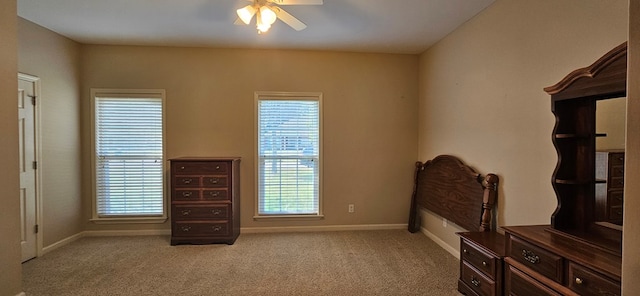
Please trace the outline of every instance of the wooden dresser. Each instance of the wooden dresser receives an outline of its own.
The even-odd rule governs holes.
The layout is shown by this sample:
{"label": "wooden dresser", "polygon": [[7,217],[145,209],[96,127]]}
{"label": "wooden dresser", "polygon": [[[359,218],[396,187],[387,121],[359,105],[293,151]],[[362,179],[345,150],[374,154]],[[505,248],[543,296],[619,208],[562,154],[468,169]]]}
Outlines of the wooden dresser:
{"label": "wooden dresser", "polygon": [[503,227],[507,237],[505,264],[505,295],[535,296],[544,295],[621,295],[621,257],[589,243],[579,241],[553,229],[548,225],[538,225],[534,226],[517,226]]}
{"label": "wooden dresser", "polygon": [[624,163],[625,155],[624,151],[596,151],[596,179],[600,181],[595,186],[596,210],[596,220],[603,221],[619,225],[622,225],[623,214],[624,168]]}
{"label": "wooden dresser", "polygon": [[458,291],[468,296],[475,295],[490,296],[499,295],[503,295],[503,258],[505,254],[505,238],[502,234],[492,231],[486,232],[465,232],[457,233],[460,237],[460,277],[458,281]]}
{"label": "wooden dresser", "polygon": [[170,159],[171,169],[171,244],[199,244],[220,243],[233,244],[240,233],[240,199],[239,158],[204,158],[185,157]]}

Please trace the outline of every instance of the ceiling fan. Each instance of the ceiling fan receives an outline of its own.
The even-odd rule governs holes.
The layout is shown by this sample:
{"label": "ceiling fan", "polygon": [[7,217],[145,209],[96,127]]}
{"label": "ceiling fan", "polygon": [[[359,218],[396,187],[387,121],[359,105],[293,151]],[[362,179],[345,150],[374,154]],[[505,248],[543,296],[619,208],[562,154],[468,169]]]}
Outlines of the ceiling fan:
{"label": "ceiling fan", "polygon": [[248,25],[251,21],[254,15],[256,15],[256,26],[259,34],[267,32],[273,23],[278,19],[290,26],[297,31],[301,31],[307,27],[304,23],[299,20],[278,6],[279,5],[322,5],[324,0],[246,0],[253,3],[237,10],[238,19],[236,19],[235,24],[240,25],[244,24]]}

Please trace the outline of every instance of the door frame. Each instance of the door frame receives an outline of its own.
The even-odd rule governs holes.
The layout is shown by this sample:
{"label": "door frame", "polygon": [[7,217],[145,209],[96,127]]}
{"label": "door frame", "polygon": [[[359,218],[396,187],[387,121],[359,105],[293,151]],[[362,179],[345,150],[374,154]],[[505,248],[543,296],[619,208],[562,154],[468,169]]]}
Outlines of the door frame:
{"label": "door frame", "polygon": [[36,98],[36,103],[34,106],[34,123],[35,161],[37,162],[37,166],[35,179],[35,192],[36,198],[35,203],[36,225],[38,225],[38,231],[36,234],[36,257],[41,257],[43,254],[43,235],[42,214],[42,167],[43,169],[42,161],[42,157],[41,123],[40,125],[41,119],[40,105],[42,101],[41,92],[41,82],[39,77],[24,73],[18,72],[18,79],[34,83],[34,95]]}

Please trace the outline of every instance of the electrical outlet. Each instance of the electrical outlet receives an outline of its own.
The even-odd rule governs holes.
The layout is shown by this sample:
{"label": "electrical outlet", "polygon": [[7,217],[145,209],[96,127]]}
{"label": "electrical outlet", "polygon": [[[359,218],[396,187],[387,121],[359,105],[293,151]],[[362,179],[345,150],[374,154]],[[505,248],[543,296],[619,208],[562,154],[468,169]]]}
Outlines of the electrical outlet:
{"label": "electrical outlet", "polygon": [[353,213],[355,212],[355,208],[354,204],[349,204],[348,207],[348,211],[349,213]]}
{"label": "electrical outlet", "polygon": [[447,220],[446,218],[443,218],[442,222],[442,226],[446,228],[447,226],[448,221]]}

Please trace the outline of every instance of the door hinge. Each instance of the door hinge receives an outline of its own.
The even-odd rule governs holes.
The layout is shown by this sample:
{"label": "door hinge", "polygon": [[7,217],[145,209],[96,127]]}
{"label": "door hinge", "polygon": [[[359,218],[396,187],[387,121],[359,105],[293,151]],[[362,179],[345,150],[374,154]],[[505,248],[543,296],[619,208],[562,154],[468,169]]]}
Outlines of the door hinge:
{"label": "door hinge", "polygon": [[32,105],[34,105],[35,107],[36,103],[36,96],[34,95],[28,95],[31,99]]}
{"label": "door hinge", "polygon": [[37,161],[33,161],[32,163],[32,167],[35,171],[38,167]]}
{"label": "door hinge", "polygon": [[34,232],[37,234],[39,231],[39,225],[36,224],[34,227]]}

